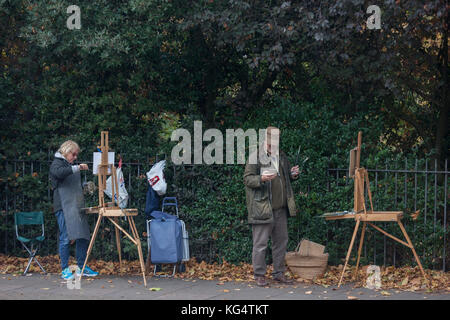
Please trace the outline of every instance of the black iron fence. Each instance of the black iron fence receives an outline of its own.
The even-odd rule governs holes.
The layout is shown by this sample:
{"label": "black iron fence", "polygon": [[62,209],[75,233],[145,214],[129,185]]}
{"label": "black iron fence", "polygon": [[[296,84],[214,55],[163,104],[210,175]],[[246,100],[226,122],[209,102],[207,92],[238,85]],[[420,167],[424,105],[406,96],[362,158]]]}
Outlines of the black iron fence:
{"label": "black iron fence", "polygon": [[[406,218],[404,224],[421,260],[426,260],[428,266],[447,271],[449,263],[448,224],[447,216],[449,195],[448,190],[448,169],[446,160],[443,168],[439,170],[437,161],[415,159],[414,161],[404,160],[403,164],[393,161],[382,166],[377,166],[373,169],[368,169],[371,190],[373,197],[374,210],[379,211],[387,210],[404,211]],[[369,242],[364,244],[364,257],[373,264],[398,265],[400,260],[404,263],[404,256],[409,249],[404,248],[377,231],[373,231]],[[327,189],[331,192],[335,192],[340,188],[353,188],[353,180],[348,178],[348,169],[331,169],[327,170],[329,176]],[[396,224],[383,223],[382,227],[403,238]],[[417,220],[411,219],[409,215],[416,212],[420,210]],[[342,208],[348,210],[352,208],[349,203],[350,208]]]}
{"label": "black iron fence", "polygon": [[[426,160],[417,160],[413,162],[406,160],[402,165],[387,164],[368,169],[375,210],[403,210],[406,216],[417,210],[421,211],[417,220],[405,219],[404,224],[421,259],[427,261],[425,265],[447,271],[449,263],[448,225],[447,211],[448,201],[448,177],[447,160],[443,169],[439,170],[437,163]],[[52,195],[48,179],[49,160],[0,160],[0,252],[7,254],[17,254],[20,249],[15,237],[13,212],[39,210],[45,211],[46,229],[54,231],[46,234],[46,241],[40,254],[57,254],[57,225],[51,209]],[[367,231],[368,235],[364,244],[362,258],[371,263],[397,266],[409,260],[409,252],[380,233]],[[129,196],[129,207],[137,208],[142,213],[145,208],[145,197],[148,185],[145,173],[150,169],[150,163],[123,163],[126,186]],[[347,210],[351,208],[353,180],[347,178],[347,169],[329,168],[326,190],[331,193],[342,193],[349,200],[342,202],[346,207],[337,209]],[[190,243],[192,256],[209,261],[214,260],[216,256],[213,239],[199,239],[191,235]],[[103,257],[104,252],[113,252],[115,237],[111,226],[104,226],[99,236],[103,240],[96,242],[93,257]],[[146,249],[145,232],[145,217],[141,213],[136,220],[137,227],[140,231],[144,249]],[[134,259],[133,245],[123,245],[125,259]],[[401,233],[388,223],[384,223],[383,229],[401,238]],[[82,171],[83,181],[94,181],[95,178],[90,171]],[[97,205],[97,193],[86,198],[87,205]],[[168,165],[167,169],[176,183],[176,166]],[[340,230],[331,222],[327,222],[326,228],[339,234]],[[95,217],[92,215],[90,223],[95,225]],[[330,237],[326,240],[330,243],[337,240]],[[93,162],[85,162],[91,166]],[[335,222],[341,224],[346,222]]]}
{"label": "black iron fence", "polygon": [[[50,155],[47,160],[0,160],[0,252],[7,254],[21,254],[23,250],[16,239],[14,224],[14,213],[22,211],[43,211],[45,219],[46,239],[40,251],[41,255],[56,254],[59,242],[57,230],[57,223],[52,211],[52,192],[48,177],[49,167],[52,161]],[[146,218],[143,213],[145,209],[146,193],[149,187],[145,173],[151,168],[151,162],[149,158],[144,162],[131,162],[122,164],[126,188],[129,196],[128,207],[137,208],[140,214],[134,219],[141,238],[143,251],[147,251]],[[113,226],[103,225],[97,238],[102,240],[95,243],[92,256],[96,258],[111,258],[108,254],[115,253],[115,239]],[[191,255],[209,262],[216,258],[213,239],[206,239],[198,237],[191,237],[190,242]],[[128,239],[123,239],[123,259],[135,259],[137,256],[132,244],[128,243]],[[94,191],[93,195],[85,195],[86,205],[91,206],[98,205],[98,193]],[[83,182],[96,181],[97,177],[90,170],[81,172]],[[172,179],[176,174],[174,165],[168,164],[165,171]],[[95,215],[89,215],[89,224],[94,227],[96,219]],[[155,163],[165,158],[165,154],[151,158]],[[92,169],[93,161],[77,161],[81,163],[86,163]],[[187,218],[182,209],[179,214],[182,219]],[[174,194],[168,192],[167,196],[179,196]]]}

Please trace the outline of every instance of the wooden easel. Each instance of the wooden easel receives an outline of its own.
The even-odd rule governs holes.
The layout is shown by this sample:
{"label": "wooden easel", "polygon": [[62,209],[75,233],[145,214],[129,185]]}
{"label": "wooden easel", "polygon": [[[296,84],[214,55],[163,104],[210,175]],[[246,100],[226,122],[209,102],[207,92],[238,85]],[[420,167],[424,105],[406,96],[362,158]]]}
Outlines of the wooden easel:
{"label": "wooden easel", "polygon": [[[145,287],[147,285],[141,244],[139,236],[133,217],[138,214],[138,209],[121,209],[118,204],[119,199],[118,184],[116,173],[116,169],[112,164],[108,164],[108,156],[109,148],[108,139],[109,135],[108,131],[101,131],[101,144],[100,148],[101,152],[101,163],[98,167],[98,187],[99,203],[98,207],[87,208],[85,213],[98,213],[98,219],[92,236],[89,245],[85,262],[81,274],[82,275],[84,271],[102,220],[105,216],[115,227],[116,243],[119,257],[120,269],[122,269],[121,249],[120,238],[120,232],[122,232],[136,245],[138,252]],[[104,196],[104,191],[106,187],[107,175],[112,175],[112,202],[105,203]],[[118,217],[127,217],[132,236],[119,225]]]}
{"label": "wooden easel", "polygon": [[[362,137],[361,130],[358,134],[358,146],[351,151],[350,156],[350,165],[349,174],[354,180],[354,205],[353,212],[334,216],[326,216],[325,220],[351,219],[355,219],[356,223],[351,241],[349,246],[341,276],[339,282],[338,287],[340,287],[350,256],[360,223],[362,222],[363,224],[359,246],[356,267],[353,277],[357,276],[358,267],[366,229],[367,225],[371,226],[378,231],[411,249],[425,280],[427,280],[426,275],[423,269],[418,256],[410,239],[401,221],[403,215],[403,211],[374,211],[373,204],[368,175],[368,171],[364,168],[360,168],[360,160]],[[403,241],[381,229],[371,222],[397,222],[407,242]],[[371,209],[367,210],[365,200],[364,191],[366,185]]]}

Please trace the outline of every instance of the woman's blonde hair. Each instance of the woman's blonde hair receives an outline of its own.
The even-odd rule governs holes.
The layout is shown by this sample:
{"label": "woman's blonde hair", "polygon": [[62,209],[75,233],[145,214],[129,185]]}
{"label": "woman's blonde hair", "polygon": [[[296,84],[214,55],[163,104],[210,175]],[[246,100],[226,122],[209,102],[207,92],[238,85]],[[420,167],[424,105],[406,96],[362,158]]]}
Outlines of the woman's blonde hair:
{"label": "woman's blonde hair", "polygon": [[80,149],[79,145],[75,142],[71,140],[67,140],[69,141],[65,141],[59,148],[58,152],[62,154],[64,156],[68,155],[68,154],[77,150],[80,151]]}

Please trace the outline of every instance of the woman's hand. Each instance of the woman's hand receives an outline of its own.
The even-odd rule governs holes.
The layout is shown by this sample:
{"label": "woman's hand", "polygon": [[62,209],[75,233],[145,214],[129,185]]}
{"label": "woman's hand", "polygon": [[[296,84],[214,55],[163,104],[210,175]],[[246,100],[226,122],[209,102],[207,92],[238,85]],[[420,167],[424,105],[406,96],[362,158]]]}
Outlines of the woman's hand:
{"label": "woman's hand", "polygon": [[89,168],[87,164],[80,164],[79,166],[80,170],[89,170]]}

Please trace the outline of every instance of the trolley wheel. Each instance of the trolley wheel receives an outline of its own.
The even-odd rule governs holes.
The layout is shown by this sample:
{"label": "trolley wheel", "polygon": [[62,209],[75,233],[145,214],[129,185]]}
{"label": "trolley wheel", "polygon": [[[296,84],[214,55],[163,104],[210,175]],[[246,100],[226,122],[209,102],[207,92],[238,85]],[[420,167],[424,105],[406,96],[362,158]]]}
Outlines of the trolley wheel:
{"label": "trolley wheel", "polygon": [[186,267],[184,263],[180,263],[178,266],[178,272],[182,273],[186,271]]}

